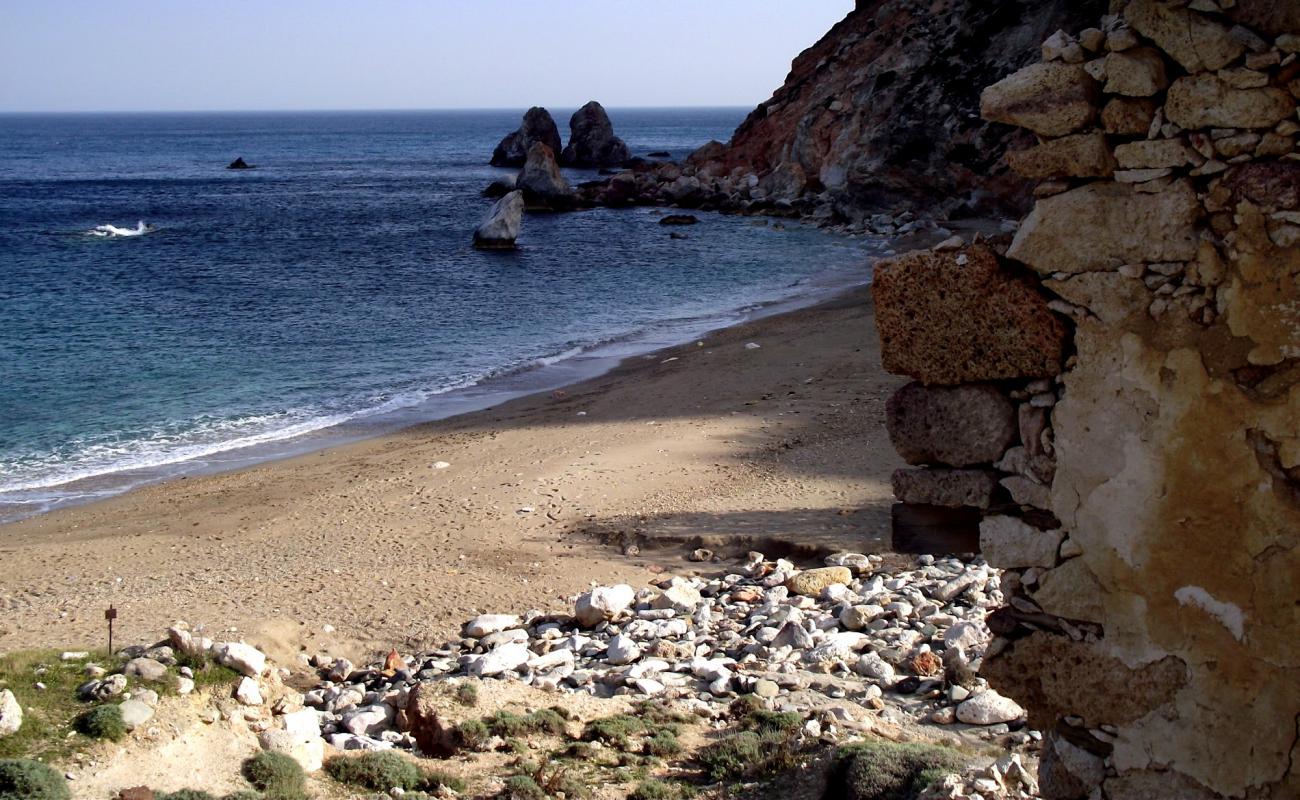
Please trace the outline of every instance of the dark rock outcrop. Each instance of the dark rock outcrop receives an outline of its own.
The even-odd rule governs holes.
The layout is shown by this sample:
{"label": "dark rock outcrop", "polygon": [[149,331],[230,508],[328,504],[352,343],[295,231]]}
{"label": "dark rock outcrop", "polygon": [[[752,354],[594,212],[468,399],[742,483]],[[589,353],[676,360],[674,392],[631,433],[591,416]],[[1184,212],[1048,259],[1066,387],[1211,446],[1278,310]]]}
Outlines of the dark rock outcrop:
{"label": "dark rock outcrop", "polygon": [[697,223],[698,219],[695,215],[687,214],[671,214],[663,217],[659,220],[659,224],[667,226],[678,225],[692,225]]}
{"label": "dark rock outcrop", "polygon": [[590,101],[574,113],[570,120],[570,141],[561,154],[561,162],[567,166],[600,167],[620,165],[629,160],[630,153],[625,143],[614,134],[612,125],[604,108],[597,101]]}
{"label": "dark rock outcrop", "polygon": [[490,162],[491,166],[510,167],[519,167],[524,165],[529,150],[534,143],[541,142],[557,154],[561,149],[561,140],[557,125],[547,109],[540,107],[532,107],[524,115],[519,129],[505,136],[494,150]]}
{"label": "dark rock outcrop", "polygon": [[1058,28],[1079,31],[1107,10],[1104,0],[1020,0],[995,4],[966,0],[859,0],[857,7],[818,42],[796,58],[785,84],[746,118],[725,148],[707,144],[689,162],[723,176],[738,168],[764,177],[788,164],[776,184],[783,195],[805,182],[804,193],[825,193],[840,216],[859,221],[871,211],[907,206],[938,207],[951,212],[1024,209],[1030,201],[1029,184],[1006,169],[1002,157],[1013,143],[1019,148],[1033,143],[1032,138],[1005,125],[985,121],[979,117],[979,90],[1040,57],[1040,43]]}
{"label": "dark rock outcrop", "polygon": [[225,168],[233,170],[242,170],[251,169],[254,167],[246,163],[242,157],[238,157]]}
{"label": "dark rock outcrop", "polygon": [[530,146],[524,167],[516,181],[517,188],[521,190],[527,207],[534,210],[562,210],[570,208],[573,204],[574,197],[572,189],[561,173],[551,148],[540,142],[535,142]]}

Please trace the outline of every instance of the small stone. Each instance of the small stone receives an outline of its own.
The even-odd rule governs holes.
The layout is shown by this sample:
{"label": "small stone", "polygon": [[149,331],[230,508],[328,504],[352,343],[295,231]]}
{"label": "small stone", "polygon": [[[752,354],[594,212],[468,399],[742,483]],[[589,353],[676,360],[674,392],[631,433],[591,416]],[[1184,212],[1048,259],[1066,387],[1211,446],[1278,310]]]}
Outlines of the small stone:
{"label": "small stone", "polygon": [[123,721],[128,731],[134,730],[145,723],[154,716],[154,709],[144,702],[133,699],[129,699],[122,702],[119,706]]}
{"label": "small stone", "polygon": [[263,704],[263,699],[260,688],[255,680],[245,676],[239,683],[236,688],[233,695],[236,700],[242,704],[248,706],[259,706]]}
{"label": "small stone", "polygon": [[824,589],[831,585],[851,583],[853,578],[852,573],[847,567],[823,567],[802,571],[789,578],[784,585],[791,593],[811,597],[818,597]]}
{"label": "small stone", "polygon": [[18,732],[23,722],[23,711],[14,694],[9,689],[2,689],[0,693],[0,737],[10,736]]}
{"label": "small stone", "polygon": [[620,666],[632,663],[641,657],[641,650],[634,640],[622,633],[613,637],[609,643],[605,658],[608,663]]}
{"label": "small stone", "polygon": [[766,679],[759,679],[754,682],[753,694],[762,698],[768,699],[777,697],[779,693],[779,685],[774,681]]}
{"label": "small stone", "polygon": [[608,587],[596,587],[591,591],[580,595],[575,604],[575,618],[583,627],[593,627],[606,620],[611,619],[626,611],[635,598],[635,592],[632,587],[625,584],[619,584]]}
{"label": "small stone", "polygon": [[146,681],[159,681],[167,676],[167,667],[155,660],[141,657],[129,660],[123,670],[124,674],[131,676],[137,676]]}
{"label": "small stone", "polygon": [[485,614],[470,620],[465,627],[465,635],[474,638],[481,638],[494,633],[516,628],[520,625],[521,620],[517,615],[499,614]]}
{"label": "small stone", "polygon": [[218,663],[228,667],[248,677],[257,677],[266,667],[266,656],[251,645],[243,643],[221,643],[214,646],[213,652]]}
{"label": "small stone", "polygon": [[1025,714],[1024,709],[1014,701],[999,694],[994,690],[988,689],[983,692],[973,696],[964,701],[957,707],[956,716],[958,720],[966,724],[981,725],[990,725],[1009,722],[1019,719]]}
{"label": "small stone", "polygon": [[877,653],[873,651],[867,651],[862,654],[854,666],[854,671],[858,674],[872,680],[887,684],[892,683],[895,677],[895,669]]}
{"label": "small stone", "polygon": [[308,773],[316,772],[322,768],[325,755],[325,741],[317,734],[313,736],[300,735],[287,730],[268,730],[259,735],[259,743],[265,751],[281,753],[294,759]]}

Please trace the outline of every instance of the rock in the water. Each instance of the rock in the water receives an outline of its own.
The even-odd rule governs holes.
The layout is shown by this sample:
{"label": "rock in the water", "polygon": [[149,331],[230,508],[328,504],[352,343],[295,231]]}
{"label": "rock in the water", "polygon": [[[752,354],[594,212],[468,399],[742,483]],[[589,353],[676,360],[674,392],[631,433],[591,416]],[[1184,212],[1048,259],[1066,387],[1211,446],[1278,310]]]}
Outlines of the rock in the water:
{"label": "rock in the water", "polygon": [[886,424],[891,443],[908,464],[936,463],[959,467],[990,463],[999,459],[1018,436],[1018,423],[1014,407],[1000,391],[988,385],[969,384],[955,387],[928,387],[911,382],[894,394],[886,404]]}
{"label": "rock in the water", "polygon": [[1194,224],[1200,211],[1195,192],[1186,182],[1180,181],[1160,192],[1143,192],[1126,183],[1091,183],[1054,196],[1039,199],[1033,210],[1021,225],[1007,253],[1007,257],[1023,262],[1043,274],[1116,269],[1127,263],[1189,261],[1196,257],[1197,241]]}
{"label": "rock in the water", "polygon": [[513,190],[494,203],[484,220],[474,232],[474,246],[478,249],[498,250],[503,249],[514,249],[519,233],[525,204],[523,192],[519,190]]}
{"label": "rock in the water", "polygon": [[1049,307],[1047,298],[1027,281],[1004,268],[991,248],[973,244],[958,253],[917,251],[879,262],[875,268],[872,289],[885,369],[896,374],[908,375],[924,383],[949,385],[975,381],[1052,376],[1059,372],[1065,346],[1066,327]]}
{"label": "rock in the water", "polygon": [[543,143],[537,142],[530,147],[525,165],[516,182],[517,189],[522,190],[525,203],[529,208],[558,209],[568,208],[573,202],[573,191],[561,173],[552,150]]}
{"label": "rock in the water", "polygon": [[958,720],[966,724],[989,725],[1014,721],[1024,716],[1024,709],[1014,701],[999,694],[991,688],[964,701],[957,707],[956,716]]}
{"label": "rock in the water", "polygon": [[659,220],[659,225],[692,225],[698,223],[698,218],[690,214],[670,214],[663,217]]}
{"label": "rock in the water", "polygon": [[824,589],[833,585],[845,585],[852,582],[853,576],[849,568],[841,566],[832,566],[805,570],[800,572],[789,578],[786,582],[786,587],[791,593],[812,597],[818,597]]}
{"label": "rock in the water", "polygon": [[1054,62],[1031,64],[983,90],[980,96],[980,112],[985,119],[1025,127],[1044,136],[1062,136],[1080,130],[1095,120],[1100,86],[1080,65]]}
{"label": "rock in the water", "polygon": [[988,508],[999,480],[992,470],[929,468],[925,469],[899,469],[892,474],[892,485],[895,498],[900,502],[953,507],[967,506],[984,509]]}
{"label": "rock in the water", "polygon": [[626,144],[614,134],[612,125],[604,108],[593,99],[573,114],[570,120],[570,140],[561,155],[561,161],[567,166],[595,167],[616,166],[629,160],[630,154]]}
{"label": "rock in the water", "polygon": [[1063,534],[1058,530],[1044,531],[1029,525],[1017,518],[1008,516],[989,516],[980,522],[980,544],[982,553],[989,564],[1001,568],[1051,567],[1055,565]]}
{"label": "rock in the water", "polygon": [[266,658],[264,654],[250,644],[232,642],[216,644],[213,648],[213,653],[217,661],[222,665],[231,668],[245,676],[255,678],[259,676],[266,667]]}
{"label": "rock in the water", "polygon": [[128,731],[133,730],[144,724],[155,715],[154,709],[145,702],[134,699],[129,699],[122,702],[119,706],[123,721]]}
{"label": "rock in the water", "polygon": [[608,587],[595,587],[590,591],[579,596],[575,603],[575,618],[579,624],[585,627],[593,627],[606,620],[611,619],[627,610],[635,598],[635,592],[630,585],[619,584]]}
{"label": "rock in the water", "polygon": [[236,170],[252,169],[253,167],[245,162],[245,161],[242,157],[238,157],[226,167],[227,169]]}
{"label": "rock in the water", "polygon": [[544,107],[532,107],[524,115],[519,129],[505,136],[494,150],[490,162],[491,166],[519,167],[525,163],[529,150],[535,142],[540,142],[550,148],[553,153],[560,153],[562,145],[558,128],[551,114]]}
{"label": "rock in the water", "polygon": [[23,711],[14,694],[8,689],[0,690],[0,737],[8,736],[17,733],[23,722]]}
{"label": "rock in the water", "polygon": [[516,189],[517,174],[510,174],[497,177],[483,190],[482,195],[485,197],[494,199],[503,197]]}

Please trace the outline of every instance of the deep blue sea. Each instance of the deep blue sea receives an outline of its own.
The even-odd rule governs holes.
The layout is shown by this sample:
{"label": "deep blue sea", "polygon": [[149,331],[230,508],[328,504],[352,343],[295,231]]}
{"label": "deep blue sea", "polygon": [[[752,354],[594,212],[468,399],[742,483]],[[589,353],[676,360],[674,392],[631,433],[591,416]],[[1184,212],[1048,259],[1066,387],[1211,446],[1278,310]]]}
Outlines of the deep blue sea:
{"label": "deep blue sea", "polygon": [[[847,239],[790,223],[783,231],[750,219],[704,214],[685,240],[672,240],[649,208],[526,217],[517,253],[473,251],[470,234],[490,204],[479,193],[501,171],[486,165],[495,142],[518,125],[520,111],[463,112],[32,115],[0,115],[0,520],[17,518],[177,474],[237,466],[476,407],[597,373],[624,356],[681,341],[792,299],[804,302],[865,279],[878,242]],[[611,109],[612,121],[635,155],[665,149],[678,159],[710,139],[727,139],[745,109]],[[101,236],[98,225],[134,229],[141,220],[152,229],[141,236]],[[237,155],[258,168],[243,172],[223,169]],[[569,109],[553,109],[566,137]],[[575,182],[595,175],[572,171]]]}

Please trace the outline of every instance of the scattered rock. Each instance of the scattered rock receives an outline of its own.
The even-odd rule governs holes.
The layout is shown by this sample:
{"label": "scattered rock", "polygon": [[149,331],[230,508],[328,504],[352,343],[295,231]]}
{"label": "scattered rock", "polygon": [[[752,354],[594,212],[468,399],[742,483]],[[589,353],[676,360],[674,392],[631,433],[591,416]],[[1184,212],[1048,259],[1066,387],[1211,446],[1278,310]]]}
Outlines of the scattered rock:
{"label": "scattered rock", "polygon": [[123,670],[124,674],[131,676],[137,676],[146,681],[155,682],[164,679],[168,674],[166,666],[150,658],[139,657],[129,660]]}
{"label": "scattered rock", "polygon": [[963,723],[978,725],[991,725],[1014,721],[1024,716],[1024,710],[1014,701],[999,694],[994,690],[988,689],[967,699],[957,706],[956,718]]}
{"label": "scattered rock", "polygon": [[591,591],[579,596],[575,604],[575,619],[585,627],[593,627],[606,620],[611,619],[626,611],[635,598],[635,591],[625,583],[609,587],[596,587]]}
{"label": "scattered rock", "polygon": [[236,671],[247,677],[255,678],[259,676],[266,667],[266,656],[256,648],[244,643],[221,643],[213,646],[213,655],[219,663]]}
{"label": "scattered rock", "polygon": [[695,215],[687,214],[668,214],[659,219],[659,225],[693,225],[697,223],[698,219]]}
{"label": "scattered rock", "polygon": [[262,705],[263,701],[261,690],[257,682],[253,679],[248,677],[244,677],[234,690],[233,697],[240,703],[247,706],[258,706]]}
{"label": "scattered rock", "polygon": [[128,699],[118,705],[127,730],[132,731],[149,721],[154,716],[155,710],[148,704],[136,699]]}
{"label": "scattered rock", "polygon": [[794,594],[812,597],[820,596],[825,589],[831,586],[849,584],[853,579],[852,572],[846,567],[838,566],[811,569],[802,571],[790,577],[785,584],[787,589]]}

